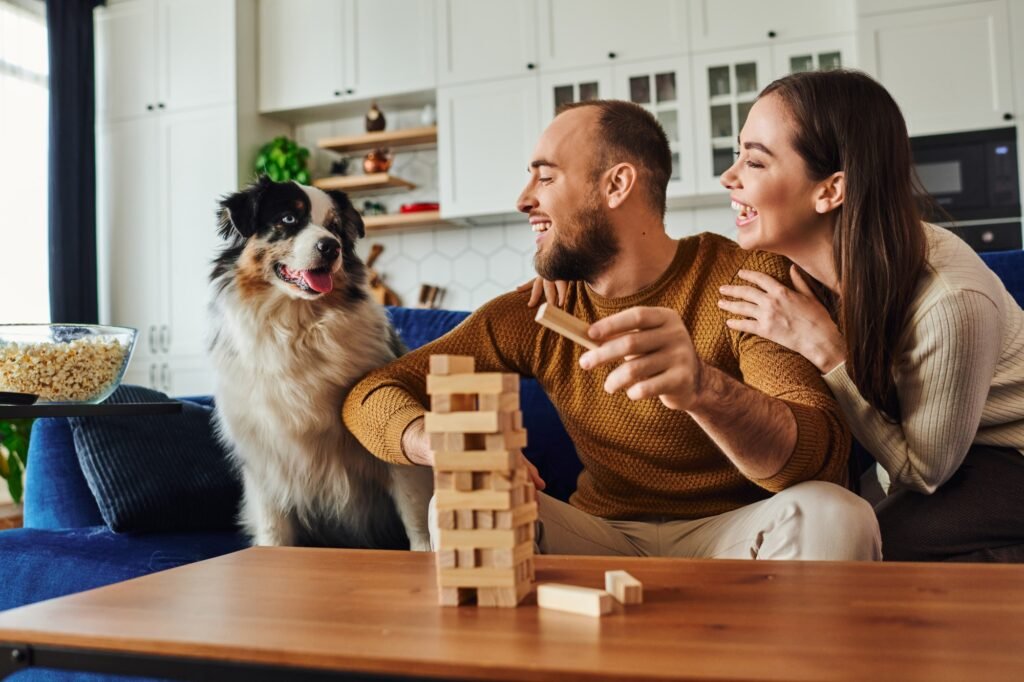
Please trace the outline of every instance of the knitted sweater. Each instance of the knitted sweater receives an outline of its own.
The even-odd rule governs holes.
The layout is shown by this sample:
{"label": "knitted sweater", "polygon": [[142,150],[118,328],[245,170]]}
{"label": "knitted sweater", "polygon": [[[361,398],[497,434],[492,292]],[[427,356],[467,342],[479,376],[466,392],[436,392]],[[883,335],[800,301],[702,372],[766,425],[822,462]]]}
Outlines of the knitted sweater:
{"label": "knitted sweater", "polygon": [[879,461],[883,486],[888,487],[887,477],[897,486],[931,494],[960,467],[972,443],[1024,449],[1024,313],[995,274],[966,243],[947,229],[925,224],[928,245],[927,270],[918,285],[901,348],[896,355],[895,376],[903,423],[891,424],[864,400],[842,363],[824,377],[840,403],[856,437]]}
{"label": "knitted sweater", "polygon": [[747,480],[688,414],[668,409],[656,398],[633,402],[622,392],[609,396],[602,387],[613,366],[584,371],[577,365],[584,348],[537,324],[526,293],[508,293],[488,303],[445,336],[368,375],[350,392],[342,411],[350,431],[376,456],[393,463],[409,463],[400,447],[405,428],[425,411],[425,378],[430,354],[475,355],[477,371],[504,371],[537,378],[558,411],[584,467],[569,503],[590,514],[608,518],[668,517],[694,519],[723,513],[759,500],[796,483],[814,479],[845,483],[850,437],[835,402],[815,368],[802,357],[758,336],[734,332],[725,325],[726,314],[717,306],[719,285],[741,283],[736,276],[740,268],[759,270],[788,282],[786,262],[775,256],[743,250],[722,236],[706,234],[680,240],[673,263],[657,281],[631,296],[613,299],[602,297],[583,283],[570,284],[565,309],[589,323],[633,306],[663,306],[679,311],[701,360],[787,404],[797,420],[797,444],[782,470],[767,480]]}

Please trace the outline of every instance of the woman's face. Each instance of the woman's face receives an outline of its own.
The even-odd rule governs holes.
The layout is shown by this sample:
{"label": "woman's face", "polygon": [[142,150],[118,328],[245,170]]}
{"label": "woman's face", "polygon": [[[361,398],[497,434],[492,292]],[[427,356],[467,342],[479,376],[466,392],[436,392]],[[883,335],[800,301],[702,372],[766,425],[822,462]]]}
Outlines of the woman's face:
{"label": "woman's face", "polygon": [[736,221],[738,242],[743,248],[763,250],[789,256],[804,252],[811,244],[831,241],[832,218],[815,210],[820,184],[809,177],[806,164],[793,145],[795,129],[788,111],[779,96],[769,94],[755,102],[740,133],[738,156],[733,165],[721,175],[721,183],[729,189],[733,207],[738,213]]}

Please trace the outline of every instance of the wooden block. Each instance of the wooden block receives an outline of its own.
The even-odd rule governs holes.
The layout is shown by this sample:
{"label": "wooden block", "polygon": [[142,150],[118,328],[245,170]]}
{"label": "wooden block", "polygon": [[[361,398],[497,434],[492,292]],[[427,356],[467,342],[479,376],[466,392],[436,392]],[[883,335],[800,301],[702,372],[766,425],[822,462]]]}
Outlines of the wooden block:
{"label": "wooden block", "polygon": [[454,489],[461,491],[470,491],[474,489],[474,475],[472,472],[464,471],[452,472],[454,480]]}
{"label": "wooden block", "polygon": [[454,451],[434,450],[434,464],[435,470],[484,472],[491,471],[508,471],[513,469],[519,464],[519,452],[515,450],[470,450]]}
{"label": "wooden block", "polygon": [[533,522],[537,519],[538,511],[537,502],[532,502],[511,510],[494,512],[495,522],[495,527],[501,529],[509,529]]}
{"label": "wooden block", "polygon": [[439,587],[515,587],[516,583],[514,570],[498,568],[460,568],[451,569],[438,569]]}
{"label": "wooden block", "polygon": [[587,336],[587,331],[590,325],[555,306],[550,305],[545,302],[539,306],[535,319],[541,325],[591,350],[596,349],[599,345]]}
{"label": "wooden block", "polygon": [[456,512],[453,510],[437,510],[437,520],[439,529],[452,529],[456,528]]}
{"label": "wooden block", "polygon": [[485,373],[450,375],[452,376],[427,375],[426,390],[429,395],[440,394],[489,394],[518,393],[519,387],[519,378],[517,374],[509,373],[490,372]]}
{"label": "wooden block", "polygon": [[472,411],[477,409],[477,401],[475,396],[460,394],[452,394],[450,395],[434,395],[430,397],[431,407],[432,412],[440,414],[445,414],[453,412]]}
{"label": "wooden block", "polygon": [[455,510],[456,523],[455,528],[461,530],[473,530],[475,527],[475,513],[473,509],[460,508]]}
{"label": "wooden block", "polygon": [[455,550],[449,549],[439,549],[436,553],[437,569],[449,568],[453,568],[457,566],[457,556]]}
{"label": "wooden block", "polygon": [[501,415],[509,413],[469,411],[470,412],[454,412],[446,414],[440,414],[429,412],[424,415],[424,428],[427,433],[476,433],[491,434],[502,430],[503,420]]}
{"label": "wooden block", "polygon": [[431,355],[429,361],[429,373],[436,375],[447,375],[471,373],[475,372],[475,358],[472,356],[448,355]]}
{"label": "wooden block", "polygon": [[439,538],[441,549],[487,548],[516,548],[516,530],[492,529],[487,530],[479,529],[457,529],[453,530],[441,529]]}
{"label": "wooden block", "polygon": [[612,597],[606,591],[577,586],[552,583],[546,583],[537,586],[537,602],[539,607],[580,614],[595,617],[600,617],[612,611]]}
{"label": "wooden block", "polygon": [[609,593],[618,601],[623,604],[637,604],[642,603],[642,583],[626,571],[622,570],[605,571],[605,590]]}
{"label": "wooden block", "polygon": [[434,472],[434,486],[435,490],[442,489],[454,489],[455,483],[454,473],[446,471],[439,470],[435,467]]}
{"label": "wooden block", "polygon": [[477,590],[478,597],[477,601],[477,605],[481,607],[516,607],[531,591],[532,585],[528,583],[522,583],[512,588],[481,588]]}
{"label": "wooden block", "polygon": [[[499,568],[518,568],[523,564],[534,556],[534,549],[532,539],[531,541],[520,543],[513,548],[490,548],[479,551],[484,552],[488,552],[488,564],[483,564]],[[519,575],[519,579],[524,579],[523,575]]]}
{"label": "wooden block", "polygon": [[457,562],[457,566],[459,569],[468,568],[473,568],[477,566],[476,557],[476,550],[472,548],[466,549],[457,549],[455,550]]}
{"label": "wooden block", "polygon": [[524,429],[517,431],[507,431],[500,433],[491,433],[482,435],[485,450],[516,450],[526,447],[527,443],[527,433]]}
{"label": "wooden block", "polygon": [[520,409],[520,395],[516,392],[493,394],[483,394],[478,396],[478,409],[492,411],[515,411]]}
{"label": "wooden block", "polygon": [[474,601],[475,590],[467,588],[445,587],[439,587],[439,603],[443,606],[457,606]]}
{"label": "wooden block", "polygon": [[478,510],[474,512],[475,529],[494,529],[494,516],[495,512],[491,511],[484,511]]}
{"label": "wooden block", "polygon": [[[485,447],[484,434],[450,433],[429,433],[430,449],[435,452],[468,452],[483,451]],[[494,448],[497,450],[502,448]]]}
{"label": "wooden block", "polygon": [[476,510],[507,510],[515,507],[511,502],[511,491],[473,491],[467,492],[461,491],[437,490],[435,496],[437,509]]}

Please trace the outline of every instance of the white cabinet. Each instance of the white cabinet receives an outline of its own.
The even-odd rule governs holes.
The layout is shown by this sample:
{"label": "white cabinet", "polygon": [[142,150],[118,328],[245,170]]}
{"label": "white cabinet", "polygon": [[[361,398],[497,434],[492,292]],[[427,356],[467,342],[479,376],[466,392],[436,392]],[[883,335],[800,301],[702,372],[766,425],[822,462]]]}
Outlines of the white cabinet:
{"label": "white cabinet", "polygon": [[491,83],[444,87],[438,89],[438,151],[441,217],[447,218],[514,213],[516,199],[526,183],[529,159],[540,133],[537,77],[522,77],[501,80]]}
{"label": "white cabinet", "polygon": [[538,55],[537,24],[537,0],[439,0],[437,12],[437,43],[438,85],[449,85],[522,75],[537,69]]}
{"label": "white cabinet", "polygon": [[779,0],[690,0],[690,37],[693,50],[699,51],[760,45],[772,40],[789,41],[852,31],[855,24],[855,7],[851,0]]}
{"label": "white cabinet", "polygon": [[686,25],[686,0],[642,0],[638,2],[624,3],[617,0],[540,0],[540,68],[545,71],[607,64],[611,61],[648,59],[654,57],[685,54],[689,49]]}
{"label": "white cabinet", "polygon": [[1003,0],[998,0],[901,13],[864,17],[860,21],[860,47],[861,65],[888,89],[902,109],[911,136],[1004,126],[1014,119],[1008,8]]}
{"label": "white cabinet", "polygon": [[988,1],[986,0],[857,0],[857,13],[863,15],[898,12],[917,9],[968,2]]}
{"label": "white cabinet", "polygon": [[851,33],[821,39],[772,44],[773,77],[777,78],[797,72],[857,67],[858,63],[855,36]]}
{"label": "white cabinet", "polygon": [[543,74],[539,79],[541,98],[541,117],[542,127],[550,123],[563,105],[585,101],[613,98],[613,68],[601,66]]}
{"label": "white cabinet", "polygon": [[259,43],[259,107],[262,112],[294,110],[341,102],[430,89],[436,86],[434,0],[260,0]]}
{"label": "white cabinet", "polygon": [[227,103],[234,100],[233,47],[233,42],[225,41],[218,29],[234,18],[234,0],[136,0],[115,5],[97,12],[96,27],[97,109],[100,118],[110,120],[139,115],[155,110],[178,111],[196,107]]}

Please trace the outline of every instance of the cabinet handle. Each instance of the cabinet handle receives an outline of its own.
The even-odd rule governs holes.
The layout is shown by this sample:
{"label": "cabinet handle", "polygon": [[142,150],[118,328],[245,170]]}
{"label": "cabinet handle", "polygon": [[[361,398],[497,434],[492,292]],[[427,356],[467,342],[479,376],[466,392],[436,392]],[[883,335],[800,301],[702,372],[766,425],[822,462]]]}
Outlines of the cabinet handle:
{"label": "cabinet handle", "polygon": [[355,90],[353,88],[349,88],[345,90],[346,94],[350,95],[354,94]]}
{"label": "cabinet handle", "polygon": [[767,33],[767,37],[771,39],[773,39],[777,37],[777,33],[773,30],[769,30]]}
{"label": "cabinet handle", "polygon": [[156,364],[151,364],[149,370],[149,380],[150,388],[156,389],[158,386],[157,382],[156,369]]}
{"label": "cabinet handle", "polygon": [[160,329],[159,340],[160,350],[165,353],[169,352],[170,339],[169,326],[167,325],[161,325]]}
{"label": "cabinet handle", "polygon": [[155,355],[157,352],[157,329],[156,325],[151,325],[149,329],[148,338],[148,343],[151,355]]}
{"label": "cabinet handle", "polygon": [[165,104],[162,102],[161,102],[157,105],[159,109],[163,109],[165,108]]}
{"label": "cabinet handle", "polygon": [[153,111],[154,109],[154,105],[150,104],[148,104],[147,103],[146,108],[149,111]]}
{"label": "cabinet handle", "polygon": [[617,57],[617,53],[615,52],[609,52],[608,54],[608,58],[611,59],[616,59]]}
{"label": "cabinet handle", "polygon": [[1003,114],[1003,120],[1008,121],[1009,121],[1013,120],[1014,116],[1011,112],[1007,112]]}
{"label": "cabinet handle", "polygon": [[536,68],[536,64],[531,62],[527,64],[527,69],[529,70],[533,70]]}
{"label": "cabinet handle", "polygon": [[167,363],[163,363],[161,366],[160,373],[161,387],[164,392],[170,392],[169,377],[169,367]]}
{"label": "cabinet handle", "polygon": [[343,93],[339,90],[335,90],[334,92],[334,96],[341,96],[342,94]]}

